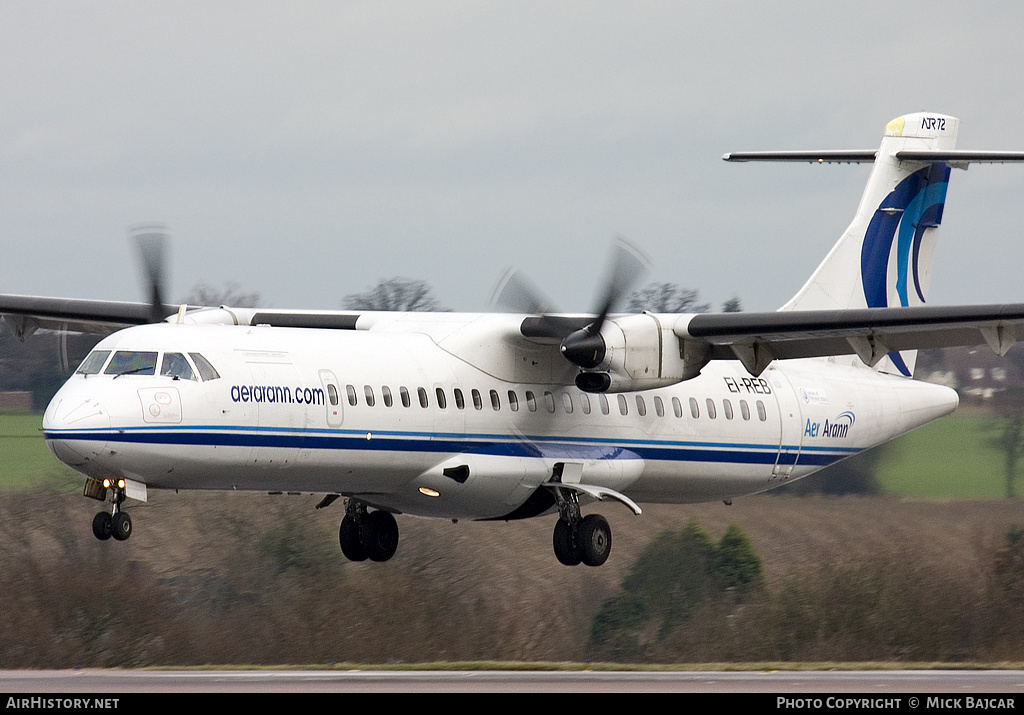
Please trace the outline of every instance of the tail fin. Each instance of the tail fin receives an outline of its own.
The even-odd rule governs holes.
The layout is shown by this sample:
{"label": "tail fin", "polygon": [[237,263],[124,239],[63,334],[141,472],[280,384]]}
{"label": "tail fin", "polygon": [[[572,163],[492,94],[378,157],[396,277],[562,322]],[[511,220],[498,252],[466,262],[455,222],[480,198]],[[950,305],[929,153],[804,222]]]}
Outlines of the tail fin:
{"label": "tail fin", "polygon": [[[804,286],[781,310],[789,311],[910,306],[923,304],[926,300],[938,228],[941,220],[959,122],[956,118],[930,113],[917,113],[898,117],[887,124],[879,151],[810,152],[740,155],[739,160],[773,160],[832,162],[873,162],[872,171],[853,221]],[[917,351],[893,352],[874,367],[879,370],[911,376]]]}

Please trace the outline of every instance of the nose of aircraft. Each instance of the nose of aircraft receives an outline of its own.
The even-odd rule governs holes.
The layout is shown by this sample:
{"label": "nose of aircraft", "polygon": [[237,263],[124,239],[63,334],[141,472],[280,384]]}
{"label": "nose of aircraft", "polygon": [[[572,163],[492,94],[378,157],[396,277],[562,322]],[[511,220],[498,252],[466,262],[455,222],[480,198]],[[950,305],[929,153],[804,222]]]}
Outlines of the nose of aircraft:
{"label": "nose of aircraft", "polygon": [[64,386],[50,402],[43,416],[43,431],[49,449],[60,461],[77,470],[87,472],[88,463],[100,455],[106,444],[106,432],[111,426],[110,416],[98,400],[71,384]]}

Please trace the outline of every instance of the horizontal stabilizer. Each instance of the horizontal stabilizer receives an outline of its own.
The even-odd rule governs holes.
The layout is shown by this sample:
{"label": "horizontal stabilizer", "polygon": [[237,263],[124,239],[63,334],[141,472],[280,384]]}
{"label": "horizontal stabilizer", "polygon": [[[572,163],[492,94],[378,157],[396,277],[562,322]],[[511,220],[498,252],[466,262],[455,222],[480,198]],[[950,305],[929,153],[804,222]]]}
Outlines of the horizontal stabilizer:
{"label": "horizontal stabilizer", "polygon": [[[723,155],[723,160],[733,162],[792,162],[815,163],[874,163],[878,152],[874,150],[841,150],[839,151],[794,151],[734,152]],[[964,168],[971,163],[1013,163],[1024,162],[1024,152],[1005,151],[931,150],[902,150],[892,154],[897,160],[921,163],[931,163],[946,162],[958,168]]]}
{"label": "horizontal stabilizer", "polygon": [[734,152],[723,155],[723,160],[734,162],[799,162],[822,163],[874,163],[877,154],[876,150],[835,150],[831,151],[773,151],[751,152]]}

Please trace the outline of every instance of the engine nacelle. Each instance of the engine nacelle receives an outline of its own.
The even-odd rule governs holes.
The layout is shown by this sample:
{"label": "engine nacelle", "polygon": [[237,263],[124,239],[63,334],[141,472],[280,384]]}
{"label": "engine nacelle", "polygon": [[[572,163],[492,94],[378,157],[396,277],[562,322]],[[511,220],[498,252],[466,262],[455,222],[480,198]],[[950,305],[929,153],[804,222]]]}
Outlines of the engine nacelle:
{"label": "engine nacelle", "polygon": [[673,332],[673,326],[680,316],[674,314],[661,316],[646,312],[610,318],[604,322],[600,335],[604,342],[604,355],[599,363],[584,370],[576,378],[576,387],[587,392],[620,392],[644,390],[668,386],[695,377],[707,362],[706,350],[696,345],[687,345]]}

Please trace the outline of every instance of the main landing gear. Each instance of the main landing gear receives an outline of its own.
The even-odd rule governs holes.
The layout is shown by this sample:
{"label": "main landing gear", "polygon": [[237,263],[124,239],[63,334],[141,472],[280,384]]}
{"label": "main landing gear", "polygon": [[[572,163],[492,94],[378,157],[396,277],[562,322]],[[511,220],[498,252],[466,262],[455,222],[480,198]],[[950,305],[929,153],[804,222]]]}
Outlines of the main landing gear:
{"label": "main landing gear", "polygon": [[346,515],[342,520],[339,530],[339,540],[342,552],[351,561],[363,561],[367,559],[377,562],[387,561],[396,553],[399,537],[399,532],[397,522],[391,513],[380,510],[368,512],[365,504],[350,498],[346,505]]}
{"label": "main landing gear", "polygon": [[553,535],[553,545],[555,554],[560,563],[571,566],[583,563],[589,566],[600,566],[606,561],[610,553],[612,540],[610,526],[603,516],[594,513],[582,518],[577,495],[574,491],[558,489],[556,495],[559,511],[559,518],[555,525]]}
{"label": "main landing gear", "polygon": [[125,487],[124,480],[112,480],[106,479],[102,481],[91,479],[86,483],[85,496],[105,501],[109,492],[111,503],[110,512],[102,510],[95,515],[92,524],[93,535],[98,539],[105,541],[112,537],[116,540],[123,541],[129,538],[133,529],[131,516],[120,507],[125,499]]}

